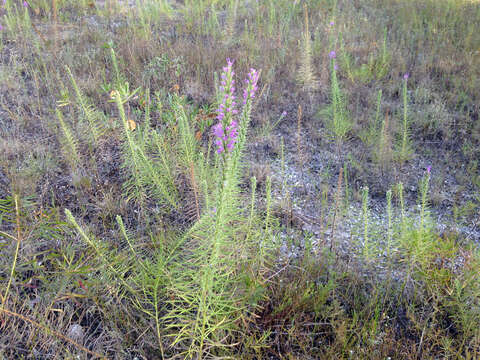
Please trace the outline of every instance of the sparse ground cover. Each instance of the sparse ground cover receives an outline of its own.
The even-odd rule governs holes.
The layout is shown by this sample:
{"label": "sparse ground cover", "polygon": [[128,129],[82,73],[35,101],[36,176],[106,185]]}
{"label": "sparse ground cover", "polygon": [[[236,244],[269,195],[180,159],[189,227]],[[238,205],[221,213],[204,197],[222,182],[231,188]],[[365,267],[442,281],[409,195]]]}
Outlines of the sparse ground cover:
{"label": "sparse ground cover", "polygon": [[389,359],[480,359],[480,174],[478,161],[480,157],[480,3],[473,0],[183,0],[96,1],[92,0],[5,0],[0,7],[0,359],[68,359],[79,358],[146,359]]}

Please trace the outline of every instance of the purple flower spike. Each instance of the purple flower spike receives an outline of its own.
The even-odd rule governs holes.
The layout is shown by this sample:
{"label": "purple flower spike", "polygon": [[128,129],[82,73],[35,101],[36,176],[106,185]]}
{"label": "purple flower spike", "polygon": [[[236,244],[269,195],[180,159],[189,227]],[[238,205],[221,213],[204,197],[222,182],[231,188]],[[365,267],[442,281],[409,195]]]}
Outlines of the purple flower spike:
{"label": "purple flower spike", "polygon": [[329,24],[331,27],[334,26],[335,22],[333,21],[332,20]]}
{"label": "purple flower spike", "polygon": [[0,31],[4,30],[3,29],[3,27],[0,23]]}
{"label": "purple flower spike", "polygon": [[213,128],[213,134],[217,137],[222,137],[224,132],[223,131],[223,127],[221,123],[219,121]]}
{"label": "purple flower spike", "polygon": [[26,1],[25,2],[24,0],[23,5],[26,9],[28,6],[28,2]]}
{"label": "purple flower spike", "polygon": [[220,98],[220,103],[217,112],[217,117],[218,123],[212,127],[212,132],[216,139],[215,144],[217,147],[217,153],[220,154],[233,149],[238,134],[237,127],[237,123],[231,118],[239,112],[234,108],[236,107],[235,96],[235,89],[234,84],[235,84],[233,67],[234,61],[227,57],[227,66],[223,67],[223,71],[221,75],[221,86],[219,86]]}
{"label": "purple flower spike", "polygon": [[405,73],[403,77],[405,81],[406,80],[409,78],[409,73]]}
{"label": "purple flower spike", "polygon": [[[217,110],[217,117],[218,123],[212,127],[212,132],[215,137],[216,152],[220,154],[233,151],[238,140],[239,132],[238,123],[235,119],[238,112],[236,108],[237,104],[235,94],[235,82],[234,78],[235,73],[233,69],[234,60],[227,58],[227,66],[223,67],[223,71],[221,75],[221,85],[218,89],[219,91],[218,98],[220,103]],[[245,81],[246,86],[243,93],[243,104],[245,105],[255,97],[255,94],[258,89],[257,84],[259,78],[259,74],[255,69],[251,68]]]}
{"label": "purple flower spike", "polygon": [[338,70],[338,65],[336,64],[334,64],[334,69],[335,71]]}
{"label": "purple flower spike", "polygon": [[427,169],[427,174],[430,175],[431,171],[431,166],[428,166]]}
{"label": "purple flower spike", "polygon": [[249,73],[248,74],[248,78],[246,82],[246,87],[244,90],[243,96],[244,100],[243,103],[246,104],[249,99],[253,99],[255,96],[255,94],[258,89],[257,85],[259,77],[259,74],[255,69],[251,68]]}
{"label": "purple flower spike", "polygon": [[335,59],[336,57],[336,53],[335,51],[331,51],[329,54],[330,59]]}
{"label": "purple flower spike", "polygon": [[281,115],[283,117],[285,117],[287,114],[286,110],[285,112],[284,110]]}

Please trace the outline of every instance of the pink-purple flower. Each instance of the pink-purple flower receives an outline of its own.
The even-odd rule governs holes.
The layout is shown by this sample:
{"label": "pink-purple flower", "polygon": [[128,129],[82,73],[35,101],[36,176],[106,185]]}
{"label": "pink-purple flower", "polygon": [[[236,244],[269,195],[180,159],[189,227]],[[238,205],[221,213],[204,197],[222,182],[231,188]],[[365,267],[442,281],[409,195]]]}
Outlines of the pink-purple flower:
{"label": "pink-purple flower", "polygon": [[225,134],[223,128],[223,124],[220,122],[213,126],[213,133],[216,138],[215,143],[217,147],[217,152],[221,154],[224,150],[224,146],[223,139],[225,138]]}
{"label": "pink-purple flower", "polygon": [[255,69],[251,68],[249,74],[248,72],[248,77],[245,81],[246,85],[243,96],[243,104],[245,105],[249,99],[253,99],[255,96],[255,94],[258,89],[257,83],[259,78],[259,74]]}
{"label": "pink-purple flower", "polygon": [[[227,58],[227,66],[222,69],[221,80],[219,88],[220,94],[219,98],[221,102],[217,110],[217,117],[218,123],[211,128],[215,139],[216,150],[218,154],[226,152],[231,152],[234,148],[238,140],[239,128],[234,116],[239,113],[236,109],[234,80],[233,61]],[[246,81],[245,79],[246,87],[243,94],[243,100],[244,106],[249,101],[255,97],[255,94],[258,89],[257,84],[259,77],[259,73],[254,69],[250,69]]]}
{"label": "pink-purple flower", "polygon": [[28,6],[28,2],[27,1],[23,1],[23,5],[26,9]]}
{"label": "pink-purple flower", "polygon": [[233,70],[233,63],[235,62],[227,58],[227,66],[223,68],[219,90],[220,90],[221,96],[220,94],[221,102],[217,111],[217,117],[218,123],[212,128],[214,136],[216,137],[215,143],[217,147],[217,153],[221,153],[225,151],[225,147],[229,152],[233,149],[237,136],[237,123],[231,118],[237,114],[235,98],[235,81],[233,78],[235,74]]}
{"label": "pink-purple flower", "polygon": [[405,81],[406,80],[409,78],[409,73],[405,73],[403,77]]}
{"label": "pink-purple flower", "polygon": [[335,51],[331,51],[329,54],[329,58],[331,59],[335,59],[336,57],[336,53]]}
{"label": "pink-purple flower", "polygon": [[228,152],[232,151],[237,140],[238,134],[238,123],[233,119],[224,129],[224,123],[220,122],[213,126],[213,133],[216,138],[215,143],[217,147],[217,153],[221,153],[225,151],[225,147]]}
{"label": "pink-purple flower", "polygon": [[223,68],[223,71],[221,75],[221,85],[219,89],[221,93],[222,97],[222,101],[217,110],[217,119],[222,122],[224,118],[232,115],[237,113],[237,110],[235,108],[236,105],[234,93],[235,89],[234,87],[235,81],[232,77],[236,74],[233,70],[233,62],[227,57],[227,66]]}
{"label": "pink-purple flower", "polygon": [[227,148],[228,152],[232,151],[237,140],[238,134],[238,125],[236,121],[232,120],[232,121],[226,128],[226,138],[225,136],[224,140],[226,143]]}

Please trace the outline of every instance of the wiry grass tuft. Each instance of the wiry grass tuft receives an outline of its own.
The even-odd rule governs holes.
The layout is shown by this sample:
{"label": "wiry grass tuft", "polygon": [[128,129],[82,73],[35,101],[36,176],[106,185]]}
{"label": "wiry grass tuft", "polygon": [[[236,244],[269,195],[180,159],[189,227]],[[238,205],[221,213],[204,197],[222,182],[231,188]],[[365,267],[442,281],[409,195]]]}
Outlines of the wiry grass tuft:
{"label": "wiry grass tuft", "polygon": [[304,89],[308,91],[313,91],[317,89],[319,85],[318,79],[316,77],[314,72],[311,35],[309,28],[309,24],[308,11],[306,5],[304,8],[304,29],[302,33],[302,36],[300,48],[300,67],[298,71],[298,77],[297,79]]}
{"label": "wiry grass tuft", "polygon": [[79,88],[75,79],[69,67],[66,67],[66,70],[69,76],[76,95],[77,105],[78,110],[82,117],[83,121],[87,121],[88,126],[86,128],[90,142],[92,148],[98,145],[98,142],[102,132],[100,121],[101,117],[100,113],[94,108],[92,104],[89,104],[86,98]]}

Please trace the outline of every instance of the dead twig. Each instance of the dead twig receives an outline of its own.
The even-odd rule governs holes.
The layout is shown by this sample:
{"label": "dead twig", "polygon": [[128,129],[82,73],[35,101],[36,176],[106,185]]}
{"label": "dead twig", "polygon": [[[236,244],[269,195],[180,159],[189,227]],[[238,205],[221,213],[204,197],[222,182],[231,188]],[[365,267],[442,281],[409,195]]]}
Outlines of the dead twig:
{"label": "dead twig", "polygon": [[34,326],[39,328],[71,344],[90,355],[94,356],[94,358],[107,359],[106,357],[98,353],[88,349],[82,345],[67,337],[58,332],[47,327],[23,315],[6,309],[2,307],[0,311],[8,315],[13,316],[31,324]]}

